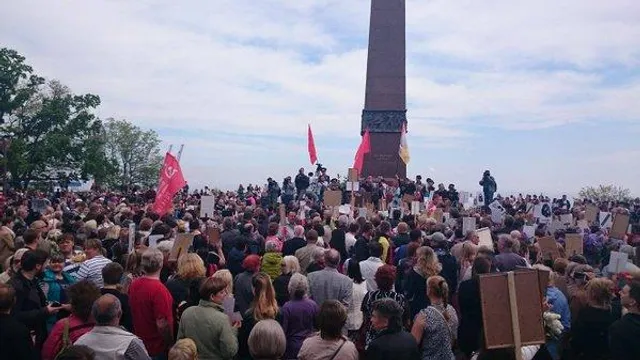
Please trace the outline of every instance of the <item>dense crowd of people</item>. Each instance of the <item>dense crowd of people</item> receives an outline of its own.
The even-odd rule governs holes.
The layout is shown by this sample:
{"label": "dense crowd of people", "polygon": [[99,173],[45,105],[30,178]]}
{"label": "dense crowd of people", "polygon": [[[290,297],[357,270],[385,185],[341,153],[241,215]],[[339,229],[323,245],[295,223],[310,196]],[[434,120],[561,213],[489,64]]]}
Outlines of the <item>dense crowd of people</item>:
{"label": "dense crowd of people", "polygon": [[[293,181],[288,176],[281,185],[269,178],[266,186],[240,186],[237,191],[218,191],[207,188],[191,192],[186,188],[174,199],[174,211],[166,215],[152,212],[153,192],[117,193],[97,190],[88,193],[16,191],[4,193],[0,234],[0,357],[8,359],[281,359],[324,360],[379,359],[516,359],[515,349],[486,349],[479,276],[528,268],[549,272],[543,303],[545,342],[519,348],[524,359],[640,359],[640,272],[636,250],[640,245],[640,201],[593,203],[587,199],[552,199],[537,195],[497,196],[497,183],[487,170],[481,180],[483,204],[464,203],[454,185],[435,184],[432,179],[361,179],[357,191],[330,177],[320,165],[314,174],[301,169]],[[604,213],[630,215],[630,226],[623,238],[612,238],[598,220],[580,228],[587,206],[596,206]],[[559,229],[541,221],[530,208],[547,203],[551,217],[572,214],[572,221]],[[580,234],[583,240],[583,254],[566,253],[566,234]],[[608,262],[612,251],[628,254],[622,271],[614,271]],[[323,202],[326,191],[342,190],[342,206],[329,207]],[[215,196],[214,214],[200,217],[201,199],[207,195]],[[557,257],[541,251],[540,239],[551,236],[557,241]],[[477,229],[490,228],[491,244],[481,244]],[[489,205],[495,199],[505,212],[498,222]],[[184,237],[191,239],[188,252],[175,252]],[[464,228],[465,218],[474,218],[473,228]],[[527,234],[523,228],[534,225],[534,234]],[[411,209],[414,201],[420,202],[419,212]]]}

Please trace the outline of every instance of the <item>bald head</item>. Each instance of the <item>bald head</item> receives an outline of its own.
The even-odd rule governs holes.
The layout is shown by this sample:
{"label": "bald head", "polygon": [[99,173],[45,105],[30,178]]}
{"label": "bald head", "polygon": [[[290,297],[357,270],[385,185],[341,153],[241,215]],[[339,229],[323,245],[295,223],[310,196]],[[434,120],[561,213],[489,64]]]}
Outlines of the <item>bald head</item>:
{"label": "bald head", "polygon": [[110,294],[106,294],[97,299],[92,306],[92,314],[98,326],[118,326],[122,313],[121,304],[117,297]]}

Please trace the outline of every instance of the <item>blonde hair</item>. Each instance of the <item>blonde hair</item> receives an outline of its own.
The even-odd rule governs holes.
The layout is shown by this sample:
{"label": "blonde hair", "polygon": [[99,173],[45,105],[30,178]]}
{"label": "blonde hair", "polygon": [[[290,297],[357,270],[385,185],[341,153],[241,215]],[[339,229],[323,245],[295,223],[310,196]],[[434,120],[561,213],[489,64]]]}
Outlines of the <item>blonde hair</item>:
{"label": "blonde hair", "polygon": [[612,290],[614,286],[613,282],[606,278],[594,278],[587,283],[586,288],[587,299],[590,306],[597,307],[610,307],[613,294]]}
{"label": "blonde hair", "polygon": [[473,260],[476,256],[478,251],[478,246],[470,242],[463,242],[462,245],[462,254],[461,258],[462,260],[473,261]]}
{"label": "blonde hair", "polygon": [[449,315],[447,311],[448,304],[449,290],[448,285],[446,281],[443,277],[439,276],[430,276],[427,280],[427,294],[443,300],[444,311],[442,313],[444,317],[447,322],[449,319]]}
{"label": "blonde hair", "polygon": [[252,280],[252,285],[254,292],[254,299],[252,303],[253,313],[254,319],[257,321],[268,319],[275,319],[278,312],[278,306],[275,297],[275,292],[270,279],[268,275],[262,272],[255,274]]}
{"label": "blonde hair", "polygon": [[233,277],[230,271],[226,269],[222,269],[215,272],[212,276],[212,278],[217,278],[222,280],[227,284],[226,289],[228,294],[231,295],[233,294]]}
{"label": "blonde hair", "polygon": [[283,274],[289,274],[300,273],[301,269],[300,268],[299,261],[295,256],[289,255],[284,257],[282,261],[285,265],[284,269],[282,269]]}
{"label": "blonde hair", "polygon": [[283,355],[286,349],[286,338],[283,330],[279,323],[274,320],[269,319],[259,321],[253,328],[250,333],[248,340],[248,345],[251,356],[255,359],[280,359]]}
{"label": "blonde hair", "polygon": [[197,360],[198,358],[197,347],[194,341],[188,338],[184,338],[177,341],[173,347],[169,351],[168,356],[168,360]]}
{"label": "blonde hair", "polygon": [[120,226],[115,225],[110,227],[109,227],[107,232],[106,239],[119,239],[120,235],[120,230],[121,230]]}
{"label": "blonde hair", "polygon": [[416,263],[415,267],[419,270],[424,277],[434,276],[439,274],[442,268],[437,256],[431,247],[426,246],[422,246],[416,250]]}
{"label": "blonde hair", "polygon": [[182,279],[192,279],[204,277],[206,274],[206,270],[204,266],[204,263],[200,256],[194,253],[185,254],[178,259],[178,268],[176,276]]}

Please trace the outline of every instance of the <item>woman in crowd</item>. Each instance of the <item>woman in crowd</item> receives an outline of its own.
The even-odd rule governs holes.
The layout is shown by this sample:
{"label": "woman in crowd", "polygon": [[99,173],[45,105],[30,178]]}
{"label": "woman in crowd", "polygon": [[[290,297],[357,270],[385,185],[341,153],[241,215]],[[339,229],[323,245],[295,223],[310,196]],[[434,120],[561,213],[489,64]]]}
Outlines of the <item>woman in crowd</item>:
{"label": "woman in crowd", "polygon": [[470,242],[463,242],[462,245],[462,252],[460,264],[459,278],[459,282],[465,281],[470,279],[472,275],[472,266],[477,254],[478,246]]}
{"label": "woman in crowd", "polygon": [[194,341],[188,338],[184,338],[177,341],[175,345],[171,348],[168,354],[168,360],[198,360],[198,356],[197,347]]}
{"label": "woman in crowd", "polygon": [[[282,328],[278,322],[274,320],[266,319],[258,322],[254,327],[249,335],[248,342],[249,352],[254,360],[280,360],[285,352],[287,345],[287,341]],[[283,359],[290,359],[286,355]]]}
{"label": "woman in crowd", "polygon": [[347,316],[346,308],[338,301],[334,300],[327,300],[321,305],[318,320],[319,334],[313,336],[306,339],[303,344],[298,355],[298,360],[358,360],[358,352],[354,344],[342,335],[342,330],[346,322]]}
{"label": "woman in crowd", "polygon": [[252,285],[254,297],[248,310],[243,314],[242,325],[238,334],[239,346],[238,359],[250,359],[247,343],[249,335],[254,325],[259,321],[267,319],[275,319],[280,320],[281,315],[275,297],[275,293],[272,285],[269,276],[261,272],[254,275],[252,279]]}
{"label": "woman in crowd", "polygon": [[288,289],[288,285],[292,275],[296,273],[300,273],[300,267],[298,259],[294,256],[289,255],[283,258],[280,265],[281,269],[281,273],[275,280],[274,278],[273,284],[276,295],[278,306],[282,307],[290,298]]}
{"label": "woman in crowd", "polygon": [[570,306],[572,322],[574,321],[581,310],[588,306],[588,297],[586,287],[590,279],[594,278],[595,276],[593,269],[590,265],[584,264],[571,264],[567,269],[567,290],[569,294],[568,300]]}
{"label": "woman in crowd", "polygon": [[479,256],[473,262],[471,279],[461,282],[458,291],[458,301],[460,312],[460,319],[458,331],[458,344],[459,348],[468,359],[474,351],[480,350],[481,345],[480,336],[483,326],[480,298],[479,275],[483,274],[490,273],[492,265],[491,259],[483,256]]}
{"label": "woman in crowd", "polygon": [[136,279],[144,275],[143,274],[141,264],[141,256],[142,250],[136,250],[126,255],[125,272],[124,276],[122,281],[123,293],[128,294],[128,290],[131,283]]}
{"label": "woman in crowd", "polygon": [[337,228],[332,231],[331,234],[330,246],[335,249],[339,252],[343,263],[349,256],[346,245],[346,231],[348,220],[347,216],[339,216]]}
{"label": "woman in crowd", "polygon": [[611,301],[614,295],[612,291],[614,284],[609,280],[605,278],[597,278],[589,281],[586,287],[587,301],[587,306],[580,310],[574,322],[571,333],[571,349],[576,359],[593,360],[602,360],[609,359],[610,355],[608,343],[608,330],[612,323],[616,320],[611,311]]}
{"label": "woman in crowd", "polygon": [[393,245],[391,239],[390,241],[391,225],[386,221],[382,221],[379,226],[375,238],[377,242],[381,244],[383,249],[383,253],[381,258],[383,262],[389,264],[393,264],[393,255],[392,251]]}
{"label": "woman in crowd", "polygon": [[[49,266],[45,271],[41,287],[46,297],[48,302],[56,302],[62,304],[68,304],[69,302],[66,291],[69,286],[76,282],[75,278],[63,271],[65,258],[60,254],[54,254],[49,259]],[[49,316],[47,320],[47,330],[51,332],[51,329],[58,319],[64,317],[69,313],[61,314],[60,311],[57,315]]]}
{"label": "woman in crowd", "polygon": [[418,360],[420,356],[420,352],[417,344],[414,338],[404,330],[403,321],[403,317],[404,309],[393,299],[386,298],[376,301],[373,305],[373,309],[371,321],[372,326],[376,331],[376,337],[369,345],[366,351],[366,359],[381,360],[391,359],[402,360]]}
{"label": "woman in crowd", "polygon": [[[200,298],[199,293],[200,285],[206,275],[206,271],[203,260],[196,253],[189,253],[181,256],[178,260],[178,267],[177,272],[174,277],[167,281],[166,286],[172,296],[174,313],[179,315],[188,307],[198,305]],[[176,320],[180,317],[178,316]]]}
{"label": "woman in crowd", "polygon": [[282,253],[278,249],[278,245],[275,241],[270,241],[265,244],[265,253],[262,258],[261,266],[261,270],[269,276],[271,280],[273,280],[280,275],[281,271]]}
{"label": "woman in crowd", "polygon": [[294,274],[291,278],[288,287],[291,300],[286,303],[281,309],[282,317],[282,328],[287,339],[285,359],[296,359],[301,346],[304,340],[314,332],[314,322],[319,310],[317,304],[308,297],[309,287],[308,281],[306,277],[300,274]]}
{"label": "woman in crowd", "polygon": [[25,248],[17,250],[14,255],[9,257],[7,266],[6,270],[0,275],[0,283],[6,284],[21,268],[21,259],[24,253],[25,253],[29,250]]}
{"label": "woman in crowd", "polygon": [[269,223],[268,229],[267,236],[265,240],[265,246],[269,243],[273,243],[275,244],[275,248],[277,252],[281,252],[282,250],[283,243],[278,236],[278,232],[280,227],[278,223],[272,222],[273,223]]}
{"label": "woman in crowd", "polygon": [[448,302],[449,291],[447,282],[441,276],[431,276],[427,281],[427,295],[429,299],[430,306],[420,311],[415,320],[411,331],[418,344],[421,344],[422,355],[423,359],[436,360],[451,360],[455,359],[452,348],[457,336],[458,320],[455,309]]}
{"label": "woman in crowd", "polygon": [[91,309],[95,300],[101,296],[100,290],[92,283],[88,281],[81,281],[72,285],[68,289],[68,294],[70,301],[70,305],[62,305],[63,309],[71,311],[71,315],[67,318],[59,320],[52,328],[50,333],[43,346],[42,355],[43,360],[51,360],[55,359],[60,350],[69,346],[80,337],[91,330],[94,324],[91,318]]}
{"label": "woman in crowd", "polygon": [[224,311],[222,304],[227,295],[227,284],[223,279],[213,277],[205,280],[200,287],[200,295],[201,299],[198,305],[186,309],[180,320],[177,336],[178,339],[190,338],[195,342],[200,359],[232,359],[238,351],[238,339],[236,335],[240,322],[232,324]]}
{"label": "woman in crowd", "polygon": [[393,291],[393,285],[395,280],[396,272],[395,267],[388,265],[384,265],[379,267],[375,274],[375,280],[378,290],[366,293],[362,303],[361,309],[363,313],[364,321],[363,326],[366,330],[365,335],[365,348],[367,348],[371,342],[377,335],[377,331],[372,325],[371,321],[373,310],[373,304],[378,300],[388,298],[395,300],[403,310],[402,319],[403,317],[403,324],[409,324],[410,317],[409,306],[404,296]]}
{"label": "woman in crowd", "polygon": [[415,317],[421,310],[429,306],[429,300],[426,294],[426,281],[430,276],[434,276],[439,274],[441,270],[441,265],[433,249],[427,246],[421,246],[416,252],[416,263],[411,271],[407,274],[407,278],[404,291],[404,296],[408,299],[411,313],[411,318]]}
{"label": "woman in crowd", "polygon": [[226,296],[223,302],[223,306],[226,314],[231,314],[235,311],[235,299],[233,295],[233,279],[232,275],[230,271],[226,269],[222,269],[215,272],[211,277],[221,279],[226,285]]}
{"label": "woman in crowd", "polygon": [[252,285],[254,275],[260,270],[260,257],[257,255],[249,255],[243,260],[242,265],[244,271],[235,277],[234,283],[236,306],[237,310],[243,315],[249,308],[254,298],[253,286]]}
{"label": "woman in crowd", "polygon": [[396,279],[395,283],[395,287],[396,291],[400,293],[404,293],[405,284],[407,275],[412,269],[416,262],[416,254],[417,250],[421,245],[417,242],[413,241],[406,245],[406,256],[398,261]]}
{"label": "woman in crowd", "polygon": [[363,320],[362,304],[367,292],[366,282],[362,276],[360,268],[359,262],[353,259],[347,262],[347,276],[352,279],[353,283],[352,290],[352,300],[347,309],[347,321],[346,326],[349,338],[353,341],[357,341],[358,332],[362,326]]}

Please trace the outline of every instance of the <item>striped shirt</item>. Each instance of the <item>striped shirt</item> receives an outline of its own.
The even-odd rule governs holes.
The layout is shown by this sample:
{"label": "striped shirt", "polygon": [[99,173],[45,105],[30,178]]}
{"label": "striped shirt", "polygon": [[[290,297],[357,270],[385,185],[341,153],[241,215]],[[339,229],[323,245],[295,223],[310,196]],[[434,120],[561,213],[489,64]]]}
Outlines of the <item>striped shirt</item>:
{"label": "striped shirt", "polygon": [[102,288],[103,284],[102,269],[108,264],[112,261],[100,255],[91,259],[84,261],[81,265],[76,274],[77,280],[88,280],[95,284],[98,288]]}

